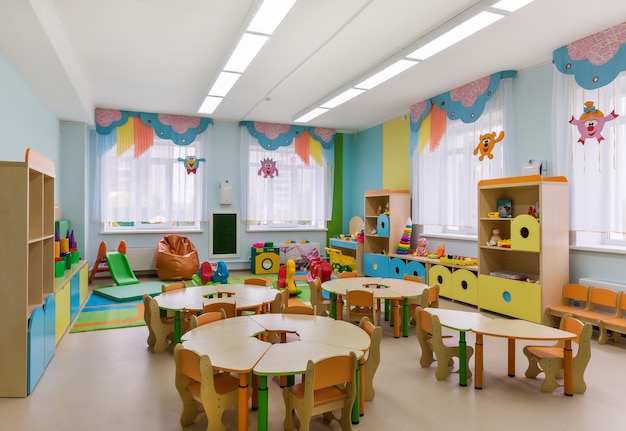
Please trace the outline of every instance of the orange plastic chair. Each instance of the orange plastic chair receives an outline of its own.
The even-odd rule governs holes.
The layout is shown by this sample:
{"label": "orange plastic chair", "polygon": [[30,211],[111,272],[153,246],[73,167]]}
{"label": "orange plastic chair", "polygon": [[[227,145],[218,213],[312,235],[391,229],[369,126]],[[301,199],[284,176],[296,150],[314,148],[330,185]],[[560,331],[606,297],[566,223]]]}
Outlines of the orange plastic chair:
{"label": "orange plastic chair", "polygon": [[220,311],[213,311],[204,313],[200,315],[192,315],[190,321],[192,329],[202,325],[227,318],[224,310],[220,308]]}
{"label": "orange plastic chair", "polygon": [[557,327],[559,326],[559,322],[563,315],[584,310],[589,302],[590,288],[579,284],[570,283],[563,286],[561,304],[546,307],[545,311],[547,322],[550,326]]}
{"label": "orange plastic chair", "polygon": [[[284,430],[291,431],[296,429],[294,425],[293,412],[298,414],[300,421],[300,430],[308,430],[310,422],[312,416],[323,413],[325,422],[338,421],[343,431],[351,430],[351,411],[356,395],[355,375],[356,371],[356,356],[353,351],[348,355],[330,357],[316,362],[309,360],[303,382],[283,389],[283,396],[285,403],[285,409]],[[339,409],[342,411],[340,419],[332,412]]]}
{"label": "orange plastic chair", "polygon": [[[436,380],[445,380],[452,371],[450,366],[454,366],[453,357],[459,357],[459,341],[457,337],[442,335],[441,324],[438,316],[430,314],[420,306],[416,308],[415,312],[416,328],[416,334],[422,351],[420,361],[421,368],[429,368],[433,361],[437,361]],[[470,358],[473,354],[473,348],[470,346],[466,346],[466,363],[458,366],[465,366],[467,371],[467,377],[471,378],[472,374],[468,366]]]}
{"label": "orange plastic chair", "polygon": [[263,278],[255,277],[244,278],[244,284],[247,285],[263,286],[266,287],[267,285],[267,279]]}
{"label": "orange plastic chair", "polygon": [[348,289],[346,292],[346,309],[347,321],[359,324],[362,317],[367,317],[376,326],[378,326],[378,314],[376,310],[376,306],[374,294],[372,290],[358,289]]}
{"label": "orange plastic chair", "polygon": [[374,376],[379,365],[380,361],[380,345],[382,337],[382,328],[379,326],[375,326],[367,317],[363,317],[359,324],[360,328],[367,332],[370,338],[370,347],[366,353],[367,355],[364,365],[362,380],[363,384],[362,388],[364,396],[364,400],[370,401],[374,399],[375,395],[375,391],[373,385]]}
{"label": "orange plastic chair", "polygon": [[144,315],[144,319],[149,332],[147,340],[147,343],[154,353],[161,353],[167,350],[169,343],[173,340],[174,332],[174,317],[160,317],[160,309],[157,300],[153,298],[148,294],[143,294]]}
{"label": "orange plastic chair", "polygon": [[573,316],[585,323],[588,323],[598,328],[600,320],[612,317],[617,313],[618,301],[618,292],[603,288],[596,288],[594,287],[590,289],[589,300],[585,309],[572,312]]}
{"label": "orange plastic chair", "polygon": [[617,342],[621,338],[620,334],[626,334],[626,294],[623,292],[618,292],[618,303],[616,313],[611,317],[599,320],[599,325],[600,333],[598,339],[598,344],[605,344],[609,338],[608,330],[612,332],[612,340]]}
{"label": "orange plastic chair", "polygon": [[183,409],[180,419],[180,423],[184,428],[194,423],[197,417],[202,411],[196,406],[199,402],[207,416],[208,422],[207,431],[223,431],[237,425],[237,414],[228,425],[223,423],[223,412],[230,407],[238,408],[239,379],[227,373],[214,373],[210,358],[206,355],[199,356],[196,352],[184,348],[182,344],[176,344],[174,351],[174,355],[176,367],[175,380],[175,386],[181,398]]}
{"label": "orange plastic chair", "polygon": [[311,307],[300,305],[294,305],[292,306],[288,306],[283,308],[283,314],[295,314],[314,315],[314,309]]}
{"label": "orange plastic chair", "polygon": [[203,305],[203,313],[212,312],[223,310],[227,318],[235,317],[237,316],[236,303],[235,301],[229,302],[223,301],[225,302],[214,302],[208,303]]}
{"label": "orange plastic chair", "polygon": [[[523,350],[529,362],[525,375],[529,378],[534,378],[541,372],[545,372],[545,380],[541,387],[541,392],[553,392],[559,385],[556,378],[562,378],[563,374],[564,342],[560,341],[552,346],[525,346]],[[560,329],[573,333],[577,335],[573,342],[578,344],[577,352],[572,361],[573,365],[573,392],[579,394],[585,393],[586,388],[586,384],[584,380],[584,373],[591,356],[590,342],[593,328],[591,324],[582,322],[571,315],[565,315],[561,318]]]}

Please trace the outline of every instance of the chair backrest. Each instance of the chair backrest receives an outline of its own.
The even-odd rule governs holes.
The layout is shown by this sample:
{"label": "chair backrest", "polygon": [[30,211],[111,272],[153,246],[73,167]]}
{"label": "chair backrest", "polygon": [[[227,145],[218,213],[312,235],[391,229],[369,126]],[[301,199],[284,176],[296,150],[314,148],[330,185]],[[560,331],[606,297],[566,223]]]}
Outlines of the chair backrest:
{"label": "chair backrest", "polygon": [[374,294],[372,290],[358,289],[348,289],[346,292],[346,301],[348,308],[353,307],[361,307],[374,308],[375,304],[375,299]]}
{"label": "chair backrest", "polygon": [[201,355],[191,350],[185,349],[180,342],[174,349],[174,355],[176,367],[176,387],[180,389],[186,389],[198,398],[206,398],[216,400],[217,394],[215,389],[214,372],[210,359],[207,355]]}
{"label": "chair backrest", "polygon": [[563,290],[563,294],[562,305],[571,305],[571,301],[577,301],[582,303],[582,306],[585,306],[589,302],[590,287],[579,284],[574,283],[564,284]]}
{"label": "chair backrest", "polygon": [[618,294],[618,306],[617,308],[616,317],[621,317],[625,316],[626,308],[626,293],[620,291]]}
{"label": "chair backrest", "polygon": [[590,289],[589,297],[589,301],[587,309],[592,310],[599,310],[610,311],[612,315],[616,311],[617,305],[617,292],[615,291],[603,288],[597,288],[593,287],[595,288]]}
{"label": "chair backrest", "polygon": [[186,288],[186,286],[185,282],[174,282],[176,283],[167,284],[163,284],[161,289],[163,293]]}
{"label": "chair backrest", "polygon": [[439,292],[440,288],[438,284],[424,289],[421,296],[421,308],[427,308],[429,307],[434,308],[439,308]]}
{"label": "chair backrest", "polygon": [[270,308],[271,313],[282,313],[282,308],[284,307],[283,303],[284,299],[283,297],[282,290],[277,290],[273,301]]}
{"label": "chair backrest", "polygon": [[[578,349],[574,357],[574,361],[576,362],[578,367],[584,369],[590,358],[591,354],[591,346],[590,348],[593,327],[590,323],[584,323],[570,314],[565,314],[561,320],[560,325],[560,329],[576,334],[576,338],[572,340],[578,345]],[[563,340],[558,343],[563,346]]]}
{"label": "chair backrest", "polygon": [[145,321],[147,326],[148,326],[149,331],[152,331],[151,324],[151,311],[152,305],[151,301],[152,297],[148,294],[144,294],[142,298],[143,299],[144,311],[144,321]]}
{"label": "chair backrest", "polygon": [[229,302],[223,301],[225,302],[213,302],[207,303],[203,305],[203,313],[212,312],[223,310],[227,318],[234,317],[237,315],[236,308],[236,302]]}
{"label": "chair backrest", "polygon": [[426,334],[432,338],[433,331],[432,316],[429,312],[425,310],[420,307],[419,306],[416,310],[417,317],[416,315],[417,326]]}
{"label": "chair backrest", "polygon": [[283,308],[283,314],[297,314],[310,315],[314,315],[314,310],[312,307],[301,305],[291,305],[293,306],[288,306]]}
{"label": "chair backrest", "polygon": [[338,274],[338,278],[353,278],[357,277],[357,273],[353,271],[347,272],[349,271],[345,271]]}
{"label": "chair backrest", "polygon": [[321,301],[321,280],[319,277],[315,277],[313,280],[309,281],[310,293],[310,302],[313,307],[317,307]]}
{"label": "chair backrest", "polygon": [[404,280],[407,280],[422,283],[424,282],[424,278],[419,276],[408,274],[404,274],[403,277]]}
{"label": "chair backrest", "polygon": [[267,286],[267,279],[258,277],[250,277],[244,279],[244,284],[247,285],[263,286]]}
{"label": "chair backrest", "polygon": [[192,329],[202,325],[227,318],[226,313],[223,308],[218,311],[212,311],[204,313],[200,315],[191,315],[191,327]]}

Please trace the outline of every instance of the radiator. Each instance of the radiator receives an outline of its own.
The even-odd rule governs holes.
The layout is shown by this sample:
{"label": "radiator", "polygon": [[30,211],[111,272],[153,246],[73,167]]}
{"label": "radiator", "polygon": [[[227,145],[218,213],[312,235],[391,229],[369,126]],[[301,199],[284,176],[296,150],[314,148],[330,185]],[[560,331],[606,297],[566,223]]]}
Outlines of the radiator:
{"label": "radiator", "polygon": [[619,292],[617,291],[622,291],[626,292],[626,284],[615,282],[602,280],[591,278],[579,278],[579,284],[586,286],[590,286],[598,288],[603,288],[609,290]]}
{"label": "radiator", "polygon": [[127,248],[126,253],[130,265],[133,271],[156,271],[156,247],[151,248]]}

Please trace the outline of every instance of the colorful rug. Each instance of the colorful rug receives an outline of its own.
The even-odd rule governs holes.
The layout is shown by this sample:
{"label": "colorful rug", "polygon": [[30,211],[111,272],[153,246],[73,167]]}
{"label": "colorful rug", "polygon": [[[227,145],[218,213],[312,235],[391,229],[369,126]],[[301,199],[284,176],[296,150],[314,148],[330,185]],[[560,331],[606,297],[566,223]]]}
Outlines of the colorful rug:
{"label": "colorful rug", "polygon": [[[145,326],[143,304],[140,298],[143,294],[138,297],[139,293],[135,292],[136,294],[132,300],[120,302],[118,297],[116,301],[100,295],[91,294],[89,298],[70,329],[70,333],[73,333],[138,326]],[[306,274],[295,274],[296,289],[300,292],[290,298],[291,305],[302,304],[310,305],[310,293],[308,284],[306,280]],[[236,274],[228,278],[229,284],[238,284],[243,283],[244,278],[252,276]],[[267,274],[261,276],[268,279],[269,283],[275,286],[276,274]],[[105,288],[108,286],[101,286],[97,289]]]}

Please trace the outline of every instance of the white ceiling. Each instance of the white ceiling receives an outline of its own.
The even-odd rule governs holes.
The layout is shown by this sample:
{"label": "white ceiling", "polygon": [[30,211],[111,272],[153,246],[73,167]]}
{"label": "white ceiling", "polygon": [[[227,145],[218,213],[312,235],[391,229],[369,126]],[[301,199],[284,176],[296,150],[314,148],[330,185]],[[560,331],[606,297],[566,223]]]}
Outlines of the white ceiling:
{"label": "white ceiling", "polygon": [[[53,112],[61,119],[92,124],[96,107],[194,116],[210,86],[232,50],[256,0],[1,0],[0,5],[0,52]],[[358,79],[414,42],[479,1],[473,0],[299,0],[275,33],[212,116],[215,121],[234,122],[250,120],[292,124],[297,114]],[[626,0],[537,0],[529,5],[460,43],[406,71],[397,77],[313,120],[311,125],[336,128],[341,131],[360,131],[408,113],[410,105],[498,71],[511,69],[521,71],[549,61],[553,50],[568,43],[626,21]]]}

